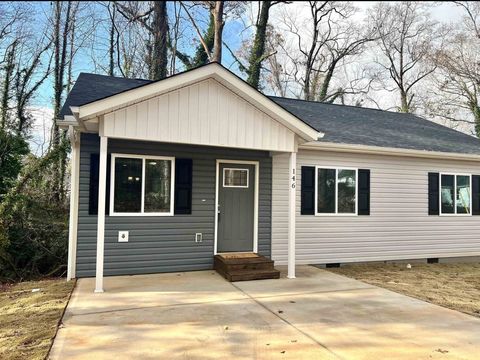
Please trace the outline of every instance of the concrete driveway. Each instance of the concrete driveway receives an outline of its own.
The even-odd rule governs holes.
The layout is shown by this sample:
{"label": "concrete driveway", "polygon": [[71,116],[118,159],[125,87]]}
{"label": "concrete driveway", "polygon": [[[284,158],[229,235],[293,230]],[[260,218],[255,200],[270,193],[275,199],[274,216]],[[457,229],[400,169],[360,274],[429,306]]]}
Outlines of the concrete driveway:
{"label": "concrete driveway", "polygon": [[313,267],[303,266],[297,268],[297,279],[267,280],[233,283],[229,283],[212,271],[132,276],[110,277],[105,279],[106,293],[94,295],[94,279],[82,279],[78,281],[51,352],[51,359],[229,359],[466,359],[478,359],[480,355],[480,319],[404,296]]}

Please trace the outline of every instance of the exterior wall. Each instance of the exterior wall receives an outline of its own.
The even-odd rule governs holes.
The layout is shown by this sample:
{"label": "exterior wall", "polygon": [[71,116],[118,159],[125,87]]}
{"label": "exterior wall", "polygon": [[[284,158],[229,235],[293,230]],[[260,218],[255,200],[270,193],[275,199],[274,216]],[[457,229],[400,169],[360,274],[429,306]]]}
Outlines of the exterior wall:
{"label": "exterior wall", "polygon": [[[296,258],[298,264],[344,263],[349,262],[451,257],[472,256],[480,256],[480,216],[428,216],[428,172],[458,172],[480,174],[480,163],[463,161],[423,159],[419,158],[300,150],[297,157],[297,177]],[[300,215],[300,199],[301,165],[341,166],[371,169],[370,216],[326,216]],[[272,202],[272,257],[278,265],[287,263],[287,240],[285,228],[288,216],[288,199],[287,182],[288,156],[277,155],[273,157]]]}
{"label": "exterior wall", "polygon": [[[108,152],[112,152],[193,158],[192,214],[162,217],[140,216],[125,217],[105,216],[105,256],[104,269],[105,275],[133,274],[210,269],[213,267],[215,187],[215,177],[216,159],[260,160],[260,169],[258,241],[259,253],[270,257],[271,239],[271,159],[266,152],[146,142],[138,142],[127,140],[109,139]],[[99,153],[99,137],[95,134],[81,134],[79,210],[76,277],[95,276],[97,216],[88,215],[89,199],[89,183],[90,153]],[[129,230],[129,243],[117,243],[119,230]],[[203,243],[194,243],[194,236],[197,231],[203,233]]]}
{"label": "exterior wall", "polygon": [[295,144],[295,133],[213,79],[208,79],[126,107],[104,115],[103,135],[121,138],[214,146],[224,146],[240,148],[275,151],[293,151]]}

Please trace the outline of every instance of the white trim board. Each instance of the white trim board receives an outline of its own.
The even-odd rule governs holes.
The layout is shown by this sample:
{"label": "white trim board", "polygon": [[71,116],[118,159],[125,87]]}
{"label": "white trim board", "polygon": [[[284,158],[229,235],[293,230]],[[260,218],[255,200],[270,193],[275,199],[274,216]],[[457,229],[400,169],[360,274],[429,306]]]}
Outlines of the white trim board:
{"label": "white trim board", "polygon": [[215,190],[215,203],[214,212],[215,216],[214,223],[214,255],[218,254],[217,250],[218,232],[218,201],[219,187],[220,163],[235,164],[246,164],[255,166],[255,178],[254,201],[254,218],[253,241],[253,252],[258,254],[258,227],[259,205],[259,161],[228,160],[222,159],[217,159],[216,162]]}
{"label": "white trim board", "polygon": [[412,157],[433,159],[446,160],[451,160],[480,161],[480,154],[471,154],[451,153],[435,151],[420,150],[406,149],[402,148],[384,147],[367,145],[335,143],[329,142],[311,142],[299,145],[299,150],[306,150],[338,152],[382,155],[395,156]]}
{"label": "white trim board", "polygon": [[79,195],[80,162],[80,136],[78,135],[70,124],[70,140],[72,145],[71,166],[70,204],[69,217],[69,229],[68,252],[67,275],[67,280],[70,280],[76,277],[76,258],[77,248],[78,226]]}

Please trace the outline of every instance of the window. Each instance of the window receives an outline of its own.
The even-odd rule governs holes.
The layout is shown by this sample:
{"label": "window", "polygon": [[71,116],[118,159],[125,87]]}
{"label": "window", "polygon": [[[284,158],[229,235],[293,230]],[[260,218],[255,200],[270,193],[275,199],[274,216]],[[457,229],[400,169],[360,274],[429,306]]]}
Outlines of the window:
{"label": "window", "polygon": [[223,187],[231,187],[244,188],[248,188],[249,184],[249,170],[247,169],[227,168],[223,168]]}
{"label": "window", "polygon": [[173,215],[173,195],[174,173],[174,158],[146,156],[113,154],[112,155],[113,164],[112,169],[111,180],[113,192],[111,199],[110,207],[112,215],[153,215],[157,216],[168,215]]}
{"label": "window", "polygon": [[357,214],[357,169],[339,168],[329,168],[317,167],[316,188],[316,215],[332,214],[347,215]]}
{"label": "window", "polygon": [[441,174],[440,180],[441,182],[440,189],[441,189],[440,193],[441,215],[467,215],[471,214],[470,207],[471,209],[471,175],[447,174]]}

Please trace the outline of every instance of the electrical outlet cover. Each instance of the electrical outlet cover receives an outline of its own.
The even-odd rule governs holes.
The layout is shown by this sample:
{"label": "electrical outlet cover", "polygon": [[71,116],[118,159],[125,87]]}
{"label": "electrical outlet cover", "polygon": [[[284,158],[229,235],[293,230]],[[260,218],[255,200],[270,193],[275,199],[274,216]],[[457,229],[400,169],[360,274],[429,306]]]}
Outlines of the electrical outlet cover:
{"label": "electrical outlet cover", "polygon": [[118,242],[128,242],[129,236],[129,232],[127,231],[119,231],[118,236]]}

